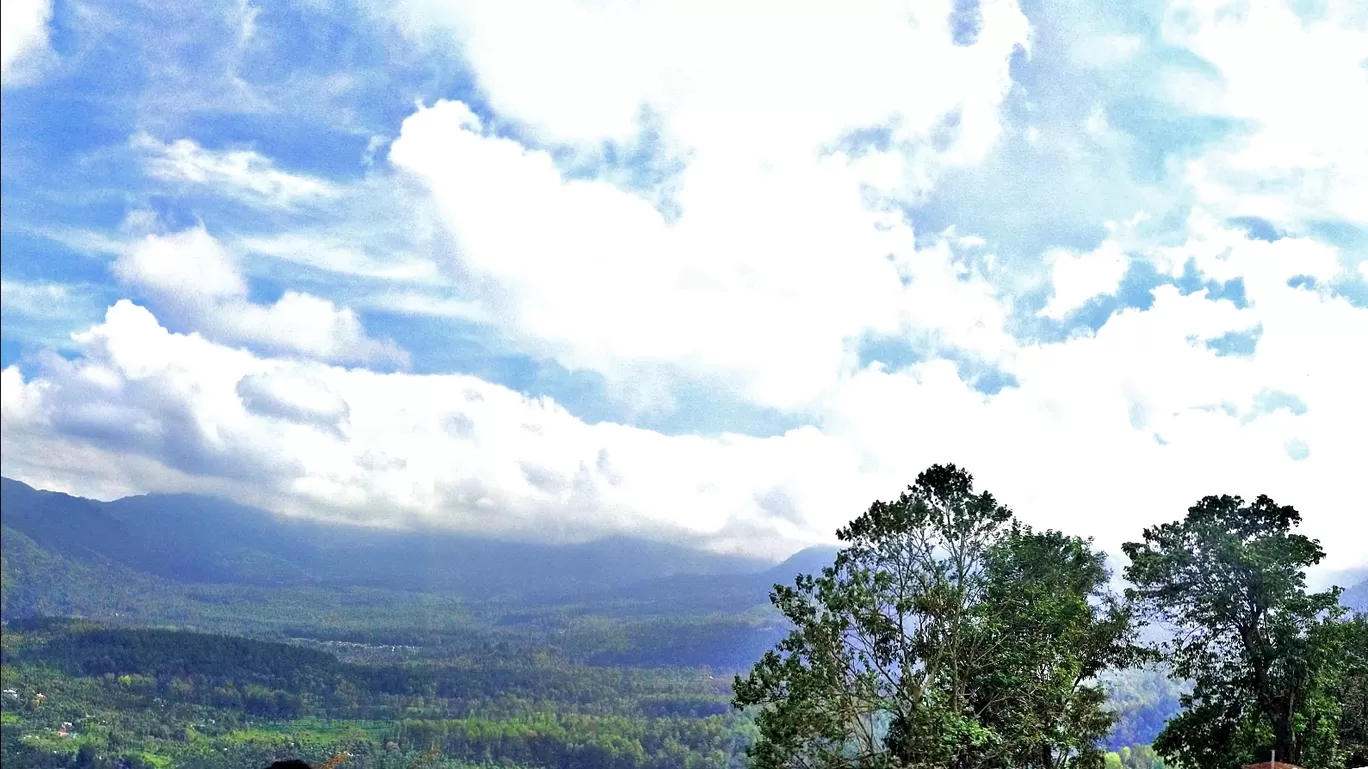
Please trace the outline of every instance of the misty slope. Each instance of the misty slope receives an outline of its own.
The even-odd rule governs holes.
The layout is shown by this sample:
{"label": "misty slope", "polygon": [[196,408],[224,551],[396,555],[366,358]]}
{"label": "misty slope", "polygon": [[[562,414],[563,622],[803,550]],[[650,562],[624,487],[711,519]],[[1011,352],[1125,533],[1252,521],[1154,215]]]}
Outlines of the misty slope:
{"label": "misty slope", "polygon": [[638,611],[681,612],[740,612],[768,602],[769,593],[776,583],[791,584],[799,573],[815,574],[834,562],[837,548],[819,546],[803,550],[775,566],[758,572],[725,574],[681,574],[620,585],[603,591],[589,593],[585,600],[601,604],[620,603],[631,606]]}
{"label": "misty slope", "polygon": [[1368,613],[1368,581],[1364,581],[1346,589],[1341,596],[1341,603],[1355,612]]}
{"label": "misty slope", "polygon": [[[107,503],[38,490],[8,478],[0,482],[0,509],[5,527],[25,535],[37,548],[82,563],[112,564],[137,572],[182,582],[264,585],[348,585],[452,592],[473,597],[521,596],[536,593],[562,600],[574,595],[606,590],[621,585],[685,574],[718,575],[757,572],[769,564],[748,558],[718,555],[684,547],[625,538],[611,538],[583,544],[551,545],[499,541],[438,531],[398,532],[297,521],[216,499],[189,495],[157,495],[127,498]],[[6,560],[13,555],[6,537]]]}

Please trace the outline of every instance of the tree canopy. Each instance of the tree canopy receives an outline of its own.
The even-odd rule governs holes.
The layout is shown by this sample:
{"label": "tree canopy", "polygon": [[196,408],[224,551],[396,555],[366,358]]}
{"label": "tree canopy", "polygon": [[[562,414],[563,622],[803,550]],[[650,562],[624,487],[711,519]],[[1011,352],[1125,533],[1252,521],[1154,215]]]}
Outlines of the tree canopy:
{"label": "tree canopy", "polygon": [[820,576],[801,575],[792,586],[776,585],[771,599],[795,629],[733,686],[737,707],[758,706],[759,738],[749,753],[756,767],[1026,767],[1103,766],[1103,754],[1096,746],[1115,720],[1096,675],[1139,660],[1129,608],[1109,591],[1104,554],[1093,550],[1089,541],[1051,531],[1038,533],[1021,524],[989,492],[974,492],[972,475],[952,464],[929,467],[895,502],[879,501],[837,533],[845,548]]}
{"label": "tree canopy", "polygon": [[1133,586],[1127,594],[1145,614],[1172,627],[1176,635],[1162,647],[1175,675],[1193,680],[1195,689],[1183,698],[1184,711],[1169,723],[1155,743],[1160,753],[1184,766],[1231,767],[1267,759],[1272,750],[1279,761],[1320,766],[1340,766],[1340,725],[1343,706],[1342,687],[1353,674],[1349,649],[1355,643],[1354,626],[1342,622],[1337,590],[1309,593],[1304,572],[1325,556],[1318,542],[1293,531],[1301,521],[1300,513],[1263,495],[1250,504],[1234,496],[1207,496],[1191,507],[1184,519],[1144,530],[1142,540],[1122,546],[1131,563],[1124,574]]}

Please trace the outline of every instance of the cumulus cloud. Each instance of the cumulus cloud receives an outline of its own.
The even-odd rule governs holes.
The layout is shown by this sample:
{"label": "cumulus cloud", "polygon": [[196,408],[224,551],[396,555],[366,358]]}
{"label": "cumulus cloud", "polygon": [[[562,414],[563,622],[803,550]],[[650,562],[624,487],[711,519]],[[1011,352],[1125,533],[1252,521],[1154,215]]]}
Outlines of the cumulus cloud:
{"label": "cumulus cloud", "polygon": [[[971,388],[948,360],[931,360],[891,372],[874,366],[853,373],[823,402],[819,423],[772,437],[668,435],[610,422],[588,424],[554,403],[463,375],[384,374],[258,355],[166,329],[145,309],[124,301],[112,307],[103,323],[78,336],[80,354],[72,360],[50,358],[29,374],[12,367],[4,372],[4,471],[17,477],[46,479],[62,488],[204,489],[295,513],[385,521],[405,520],[509,536],[587,537],[612,531],[691,540],[775,556],[826,537],[873,499],[891,497],[928,463],[960,462],[1032,524],[1087,531],[1110,549],[1153,522],[1179,516],[1196,498],[1209,493],[1269,494],[1304,511],[1307,532],[1326,541],[1333,569],[1360,565],[1366,521],[1346,511],[1362,457],[1356,442],[1368,425],[1368,406],[1357,392],[1352,357],[1333,353],[1350,340],[1368,338],[1368,312],[1334,296],[1293,287],[1269,277],[1270,264],[1315,262],[1321,245],[1300,238],[1263,243],[1232,230],[1194,220],[1187,252],[1220,251],[1226,269],[1249,280],[1246,306],[1161,285],[1150,308],[1120,311],[1091,336],[1014,348],[1012,369],[1020,384],[990,397]],[[1264,336],[1250,355],[1217,355],[1205,342],[1258,324]]]}
{"label": "cumulus cloud", "polygon": [[239,380],[235,389],[245,408],[252,413],[273,417],[301,424],[312,425],[340,433],[350,410],[347,402],[335,394],[318,378],[287,371],[283,372],[250,374]]}
{"label": "cumulus cloud", "polygon": [[201,227],[166,236],[148,235],[128,248],[113,265],[114,275],[122,281],[139,284],[160,294],[186,309],[201,305],[202,301],[244,297],[247,293],[247,284],[229,253]]}
{"label": "cumulus cloud", "polygon": [[785,408],[806,408],[831,387],[851,363],[855,344],[867,333],[901,333],[905,329],[946,336],[950,344],[994,358],[1012,344],[991,287],[956,258],[948,243],[918,249],[912,228],[896,213],[868,206],[855,172],[840,158],[784,170],[699,168],[691,164],[682,193],[683,213],[671,222],[644,200],[602,181],[564,178],[547,154],[486,133],[479,119],[461,102],[441,102],[410,117],[389,153],[394,164],[428,183],[454,236],[462,269],[493,288],[481,291],[493,311],[531,350],[553,357],[568,368],[593,370],[619,381],[640,381],[653,367],[704,379],[720,379],[758,403]]}
{"label": "cumulus cloud", "polygon": [[[978,3],[969,40],[950,1],[874,3],[846,15],[783,4],[756,6],[663,2],[632,6],[553,2],[531,18],[492,1],[451,5],[415,0],[382,8],[408,36],[439,55],[455,40],[499,126],[516,124],[521,143],[485,124],[465,103],[443,101],[408,118],[388,155],[393,164],[427,184],[454,239],[458,265],[497,322],[532,355],[605,376],[619,397],[646,411],[672,408],[676,379],[723,387],[760,406],[808,411],[850,371],[865,337],[905,335],[998,364],[1012,344],[998,292],[947,244],[922,248],[898,204],[923,197],[944,170],[981,160],[1002,134],[998,110],[1011,87],[1010,62],[1029,45],[1029,24],[1013,0]],[[650,130],[671,171],[648,192],[624,188],[608,171],[592,179],[571,176],[558,164],[566,144],[581,155],[603,145],[626,147]]]}
{"label": "cumulus cloud", "polygon": [[52,0],[7,0],[0,8],[0,83],[7,85],[23,82],[28,74],[25,70],[40,56],[48,50],[48,32],[47,27],[52,15]]}
{"label": "cumulus cloud", "polygon": [[[410,518],[434,525],[528,537],[568,530],[578,539],[622,530],[713,539],[724,548],[726,527],[758,516],[747,494],[752,478],[722,472],[729,464],[743,464],[763,475],[795,472],[782,455],[791,442],[732,437],[720,439],[674,438],[615,424],[586,425],[557,405],[466,376],[389,374],[260,357],[191,335],[171,334],[145,309],[123,300],[110,309],[104,322],[79,336],[83,354],[76,360],[48,359],[32,380],[11,366],[4,374],[4,471],[8,476],[59,479],[65,488],[143,485],[202,488],[292,512],[386,520]],[[112,462],[96,481],[73,481],[83,472],[64,450],[74,443],[108,456],[131,455],[142,461]],[[799,529],[793,523],[769,527],[775,548],[792,547]]]}
{"label": "cumulus cloud", "polygon": [[165,235],[151,234],[131,243],[113,264],[113,273],[119,280],[142,288],[166,307],[170,315],[213,338],[254,345],[267,350],[304,355],[332,362],[380,362],[407,363],[407,355],[391,342],[376,340],[367,335],[355,310],[338,306],[329,300],[287,289],[273,304],[261,304],[249,300],[247,283],[231,253],[201,227]]}
{"label": "cumulus cloud", "polygon": [[[303,171],[312,160],[134,137],[150,195],[186,193],[223,242],[199,228],[126,241],[47,225],[76,249],[116,255],[115,274],[146,306],[120,301],[71,340],[67,357],[35,353],[3,371],[3,472],[41,485],[100,496],[146,491],[206,491],[285,512],[385,522],[417,522],[510,536],[579,537],[622,531],[779,555],[823,538],[877,497],[890,498],[930,462],[959,461],[1031,523],[1094,535],[1109,548],[1209,493],[1270,494],[1301,509],[1338,569],[1362,565],[1366,521],[1349,508],[1368,422],[1352,351],[1368,340],[1368,310],[1342,290],[1368,267],[1337,238],[1316,236],[1316,221],[1363,227],[1363,25],[1336,2],[1298,18],[1269,0],[1237,13],[1180,0],[1161,25],[1046,3],[1033,29],[1014,1],[875,3],[838,15],[780,4],[548,2],[531,16],[497,2],[371,4],[408,37],[371,47],[433,64],[402,85],[427,103],[398,123],[391,79],[373,78],[373,105],[344,104],[366,74],[312,72],[273,94],[336,86],[308,114],[367,115],[381,123],[328,140],[354,149],[365,179],[336,183]],[[565,392],[564,405],[466,375],[373,371],[341,366],[405,360],[397,346],[371,338],[354,310],[383,312],[393,334],[430,345],[418,369],[492,368],[447,351],[471,341],[519,354],[516,388],[565,367],[638,409],[691,408],[690,392],[805,425],[771,437],[655,433],[635,411],[616,421],[593,419],[599,396]],[[234,30],[216,103],[239,101],[244,50],[269,61],[271,20],[247,15]],[[169,49],[155,71],[180,86],[148,91],[141,119],[222,77],[185,67]],[[473,82],[466,102],[433,100],[454,56]],[[286,289],[274,302],[256,298],[238,255]],[[1232,217],[1262,217],[1287,236],[1264,242],[1228,225]],[[32,303],[46,288],[5,286],[8,341],[10,295]],[[1018,339],[1022,325],[1062,330],[1060,341]],[[1137,231],[1100,228],[1142,210],[1152,217]],[[294,119],[288,102],[273,103],[250,120]],[[987,368],[1008,384],[989,396],[973,374]],[[1164,65],[1153,91],[1132,79],[1157,62]],[[1085,306],[1120,309],[1071,329]],[[1209,70],[1158,61],[1177,52]],[[885,341],[900,354],[867,355]]]}
{"label": "cumulus cloud", "polygon": [[[455,39],[496,113],[523,122],[548,141],[574,143],[629,139],[637,133],[643,107],[659,116],[670,138],[699,153],[719,153],[741,162],[804,162],[813,149],[859,127],[890,126],[898,139],[926,139],[948,113],[959,116],[953,144],[968,159],[985,152],[998,135],[997,107],[1010,85],[1009,57],[1028,42],[1028,22],[1013,0],[987,0],[977,5],[978,34],[970,46],[957,35],[951,1],[864,3],[856,13],[832,13],[820,6],[775,2],[736,4],[671,0],[629,5],[555,0],[530,16],[493,0],[455,4],[414,0],[383,6],[411,37],[445,48]],[[938,77],[908,77],[933,71]]]}

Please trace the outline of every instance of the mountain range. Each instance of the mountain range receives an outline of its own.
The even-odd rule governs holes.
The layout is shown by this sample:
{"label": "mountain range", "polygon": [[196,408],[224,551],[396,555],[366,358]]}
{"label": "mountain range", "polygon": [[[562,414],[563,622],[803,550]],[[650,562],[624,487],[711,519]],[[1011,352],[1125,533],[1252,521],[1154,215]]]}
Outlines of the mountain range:
{"label": "mountain range", "polygon": [[[629,605],[658,614],[739,613],[763,604],[775,582],[790,582],[798,573],[815,573],[834,559],[836,549],[819,547],[801,551],[779,565],[743,556],[717,554],[684,546],[624,537],[561,545],[503,541],[441,531],[394,531],[294,519],[210,497],[191,495],[147,495],[102,502],[34,488],[9,478],[0,479],[0,523],[3,527],[6,597],[44,587],[25,577],[41,562],[49,571],[98,570],[98,581],[117,582],[151,578],[183,584],[365,588],[440,593],[476,600],[536,606],[582,603]],[[1368,613],[1368,581],[1345,591],[1344,605]]]}
{"label": "mountain range", "polygon": [[245,585],[363,587],[453,594],[473,599],[560,603],[585,599],[682,602],[724,610],[763,602],[773,581],[790,581],[798,572],[818,570],[834,557],[834,548],[804,550],[780,565],[742,556],[719,554],[679,545],[622,537],[565,545],[502,541],[436,530],[396,531],[293,519],[210,497],[191,495],[147,495],[102,502],[43,490],[6,478],[0,480],[0,509],[7,562],[18,553],[18,542],[24,539],[50,557],[178,582]]}

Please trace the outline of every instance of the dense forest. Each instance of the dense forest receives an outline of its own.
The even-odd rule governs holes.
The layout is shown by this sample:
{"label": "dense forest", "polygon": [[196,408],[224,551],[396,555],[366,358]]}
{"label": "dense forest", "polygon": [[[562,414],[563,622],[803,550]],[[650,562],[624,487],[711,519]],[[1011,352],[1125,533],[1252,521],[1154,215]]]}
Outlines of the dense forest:
{"label": "dense forest", "polygon": [[[549,588],[538,569],[516,570],[534,557],[508,543],[501,552],[514,566],[468,587],[449,580],[422,587],[411,572],[395,580],[378,579],[386,564],[374,559],[367,579],[334,579],[313,555],[291,572],[266,514],[242,513],[249,524],[214,517],[229,508],[193,497],[145,498],[122,506],[39,492],[6,480],[3,524],[3,761],[5,766],[248,767],[293,755],[319,764],[340,756],[345,767],[476,766],[688,769],[750,766],[769,735],[763,707],[741,707],[737,686],[769,649],[783,649],[799,623],[773,587],[848,568],[851,549],[813,549],[775,567],[620,541],[559,554],[551,563],[576,575],[567,585]],[[1096,729],[1096,759],[1112,769],[1152,769],[1163,766],[1164,734],[1177,715],[1202,704],[1203,670],[1175,675],[1175,659],[1136,654],[1132,660],[1092,671],[1105,718]],[[146,528],[169,528],[177,506],[188,504],[216,535],[186,540],[191,557],[151,567],[169,546],[165,535],[143,552],[136,546]],[[1363,743],[1364,698],[1341,697],[1339,743]],[[444,558],[484,543],[452,540],[442,544]],[[1034,622],[1013,595],[1007,598],[1025,628]],[[357,547],[346,533],[318,547]],[[382,557],[397,558],[417,540],[405,540]],[[1028,561],[1001,562],[1015,576]],[[440,568],[434,557],[420,568]]]}
{"label": "dense forest", "polygon": [[[539,651],[502,649],[453,653],[443,658],[377,662],[347,661],[319,648],[188,631],[115,627],[83,620],[30,618],[9,621],[3,631],[4,765],[26,767],[88,765],[240,767],[291,754],[322,761],[345,750],[354,756],[348,766],[408,766],[428,755],[422,766],[446,766],[493,763],[543,767],[740,767],[756,733],[751,717],[731,707],[731,680],[719,671],[687,667],[626,668],[575,664]],[[1132,705],[1152,695],[1154,679],[1116,687],[1119,696]],[[351,658],[364,660],[368,644],[352,642]],[[1116,755],[1142,755],[1140,745]]]}
{"label": "dense forest", "polygon": [[343,662],[330,653],[293,645],[190,632],[109,627],[82,621],[37,619],[10,623],[4,630],[5,762],[6,766],[65,766],[86,745],[111,763],[208,767],[246,766],[288,753],[323,759],[343,750],[353,753],[356,766],[406,765],[435,748],[447,765],[495,761],[533,766],[725,766],[738,757],[750,737],[745,720],[730,710],[727,683],[698,669],[635,670],[577,666],[535,655],[524,660],[458,657],[442,661],[371,664]]}

